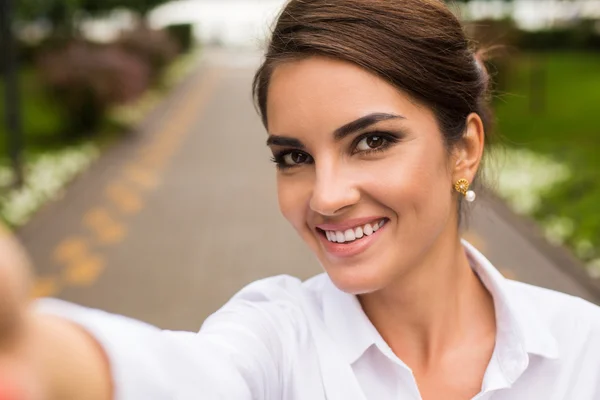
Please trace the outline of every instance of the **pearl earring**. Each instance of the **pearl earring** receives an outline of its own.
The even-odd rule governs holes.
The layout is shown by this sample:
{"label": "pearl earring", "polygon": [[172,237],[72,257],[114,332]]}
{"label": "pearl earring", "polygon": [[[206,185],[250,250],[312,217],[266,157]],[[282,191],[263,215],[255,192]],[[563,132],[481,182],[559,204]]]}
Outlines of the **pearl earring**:
{"label": "pearl earring", "polygon": [[469,202],[473,202],[475,200],[476,196],[475,192],[473,190],[469,190],[469,183],[466,179],[462,178],[464,179],[460,179],[455,183],[454,187],[456,191],[464,195],[466,200]]}

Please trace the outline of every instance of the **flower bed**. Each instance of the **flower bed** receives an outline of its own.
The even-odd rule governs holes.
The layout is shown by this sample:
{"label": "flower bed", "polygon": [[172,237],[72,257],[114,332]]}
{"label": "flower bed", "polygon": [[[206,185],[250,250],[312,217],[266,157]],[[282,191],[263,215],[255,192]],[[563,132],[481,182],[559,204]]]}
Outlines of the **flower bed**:
{"label": "flower bed", "polygon": [[[59,197],[65,185],[69,182],[79,173],[90,165],[92,161],[98,157],[99,153],[98,145],[89,142],[62,149],[51,153],[34,155],[26,164],[25,169],[26,180],[24,185],[18,189],[8,190],[0,195],[0,217],[11,226],[19,226],[26,222],[37,209],[48,201]],[[3,165],[0,169],[0,187],[8,187],[13,180],[13,171],[9,166]]]}
{"label": "flower bed", "polygon": [[590,275],[600,278],[600,213],[597,208],[600,203],[600,158],[597,154],[600,143],[600,126],[597,122],[597,111],[600,89],[600,54],[592,53],[563,52],[559,53],[525,54],[510,60],[511,65],[503,79],[506,83],[506,89],[499,96],[495,107],[498,119],[498,129],[507,144],[504,160],[500,160],[502,168],[498,174],[498,192],[516,212],[531,216],[539,223],[550,242],[567,246],[587,265]]}
{"label": "flower bed", "polygon": [[[24,168],[25,180],[23,187],[16,189],[9,189],[14,179],[13,172],[7,160],[0,160],[0,208],[0,218],[12,228],[25,224],[36,211],[47,202],[59,198],[64,191],[65,186],[79,174],[87,169],[91,163],[99,157],[107,136],[101,132],[92,139],[56,148],[36,148],[25,157],[26,163]],[[198,56],[198,52],[182,55],[168,66],[159,85],[150,89],[136,101],[111,109],[107,117],[113,124],[117,124],[122,129],[127,129],[140,123],[143,118],[156,106],[169,90],[191,71]]]}

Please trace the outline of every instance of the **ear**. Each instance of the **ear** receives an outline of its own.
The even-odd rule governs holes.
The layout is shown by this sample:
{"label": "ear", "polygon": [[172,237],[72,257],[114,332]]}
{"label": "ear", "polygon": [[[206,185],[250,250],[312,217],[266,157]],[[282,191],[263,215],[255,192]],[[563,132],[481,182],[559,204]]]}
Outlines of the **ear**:
{"label": "ear", "polygon": [[482,120],[479,115],[475,113],[471,113],[467,118],[465,133],[463,137],[456,147],[454,160],[453,179],[454,182],[462,178],[466,179],[472,183],[480,164],[483,153],[485,138],[485,131]]}

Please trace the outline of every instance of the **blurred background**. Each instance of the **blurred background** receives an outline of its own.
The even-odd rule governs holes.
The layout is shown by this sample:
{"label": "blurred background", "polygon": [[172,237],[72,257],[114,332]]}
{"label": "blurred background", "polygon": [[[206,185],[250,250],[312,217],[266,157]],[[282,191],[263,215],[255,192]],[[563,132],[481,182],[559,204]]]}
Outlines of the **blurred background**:
{"label": "blurred background", "polygon": [[[0,0],[0,218],[24,243],[33,258],[37,276],[34,296],[54,296],[142,319],[170,329],[197,329],[201,322],[247,282],[271,275],[288,273],[306,279],[322,270],[278,213],[272,167],[264,144],[265,134],[250,97],[252,75],[259,64],[272,22],[285,2],[277,0]],[[490,193],[476,202],[465,236],[509,277],[600,301],[600,158],[597,150],[600,138],[600,0],[478,0],[449,2],[464,23],[468,34],[486,50],[493,80],[497,145],[487,165]]]}

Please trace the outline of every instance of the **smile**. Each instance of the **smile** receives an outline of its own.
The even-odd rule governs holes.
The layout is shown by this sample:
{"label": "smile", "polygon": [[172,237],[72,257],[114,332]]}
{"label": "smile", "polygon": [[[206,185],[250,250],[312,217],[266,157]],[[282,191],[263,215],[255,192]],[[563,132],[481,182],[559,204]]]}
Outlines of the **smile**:
{"label": "smile", "polygon": [[380,220],[352,228],[347,229],[343,231],[333,231],[331,230],[323,231],[328,241],[335,243],[350,243],[360,239],[366,236],[370,236],[380,228],[383,227],[387,220],[384,218]]}
{"label": "smile", "polygon": [[339,228],[334,225],[329,225],[325,224],[317,228],[317,233],[320,240],[326,253],[335,258],[345,258],[357,256],[365,251],[373,245],[379,238],[382,231],[386,230],[387,223],[389,222],[389,218],[380,218],[367,221],[355,221],[356,225],[340,224]]}

